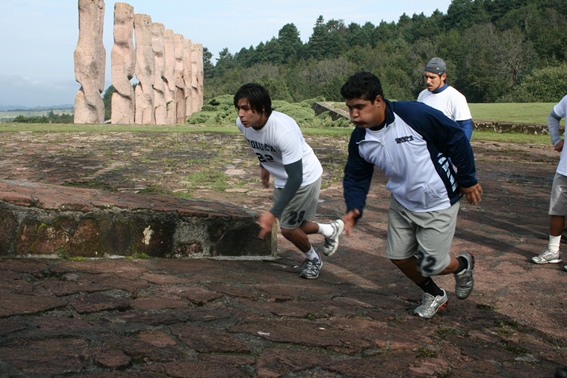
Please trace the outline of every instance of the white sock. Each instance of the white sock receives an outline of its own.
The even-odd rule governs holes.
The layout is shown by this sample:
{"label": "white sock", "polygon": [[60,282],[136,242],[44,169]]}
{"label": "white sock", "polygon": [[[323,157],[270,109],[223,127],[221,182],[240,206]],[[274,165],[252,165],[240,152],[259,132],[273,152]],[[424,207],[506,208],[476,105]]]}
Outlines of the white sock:
{"label": "white sock", "polygon": [[333,227],[329,224],[323,224],[317,223],[319,227],[319,229],[317,233],[327,237],[331,236],[333,232]]}
{"label": "white sock", "polygon": [[317,253],[313,247],[311,247],[311,249],[307,252],[306,253],[306,258],[310,260],[319,260],[320,258],[319,254]]}
{"label": "white sock", "polygon": [[561,235],[557,236],[551,236],[550,234],[549,239],[548,250],[555,253],[559,252],[560,243],[561,239]]}

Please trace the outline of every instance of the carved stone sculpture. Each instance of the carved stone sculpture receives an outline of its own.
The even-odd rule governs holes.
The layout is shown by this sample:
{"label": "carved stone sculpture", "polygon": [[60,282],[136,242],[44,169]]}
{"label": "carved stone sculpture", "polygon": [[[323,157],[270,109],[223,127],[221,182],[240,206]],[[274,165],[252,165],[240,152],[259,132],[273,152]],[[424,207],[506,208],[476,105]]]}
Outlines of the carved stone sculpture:
{"label": "carved stone sculpture", "polygon": [[166,114],[167,124],[176,124],[176,108],[175,95],[176,91],[175,78],[175,66],[176,62],[175,57],[174,34],[173,30],[166,29],[164,36],[164,61],[165,59],[163,79],[165,86]]}
{"label": "carved stone sculpture", "polygon": [[159,125],[163,125],[167,124],[167,114],[165,94],[165,83],[163,79],[165,70],[164,43],[165,28],[163,24],[159,23],[153,23],[151,28],[152,36],[152,48],[154,55],[154,64],[155,66],[153,87],[154,91],[154,103],[155,123]]}
{"label": "carved stone sculpture", "polygon": [[204,75],[203,52],[203,48],[202,44],[192,44],[191,65],[192,63],[191,78],[192,76],[191,104],[192,102],[191,108],[193,112],[197,112],[201,110],[203,105],[204,87]]}
{"label": "carved stone sculpture", "polygon": [[124,3],[116,3],[114,9],[114,44],[111,51],[111,70],[112,84],[115,90],[111,98],[111,124],[134,124],[134,91],[130,80],[134,77],[135,57],[135,51],[133,42],[134,14],[134,9],[131,5]]}
{"label": "carved stone sculpture", "polygon": [[102,124],[104,120],[104,106],[101,95],[104,89],[106,53],[103,43],[104,18],[105,6],[103,0],[78,0],[79,20],[79,39],[74,53],[75,75],[76,80],[81,86],[75,98],[74,113],[74,122],[78,124]]}
{"label": "carved stone sculpture", "polygon": [[183,59],[184,39],[183,35],[179,34],[174,34],[175,60],[175,80],[176,92],[175,96],[176,108],[176,123],[180,124],[185,123],[186,119],[185,102],[185,84],[183,78],[184,68]]}
{"label": "carved stone sculpture", "polygon": [[154,62],[154,55],[152,47],[152,34],[151,30],[152,22],[150,15],[140,14],[134,14],[134,26],[136,46],[136,54],[135,75],[139,82],[135,89],[135,124],[155,124],[154,101],[154,91],[152,87],[154,80],[155,63]]}
{"label": "carved stone sculpture", "polygon": [[192,113],[192,105],[191,101],[192,93],[192,66],[191,62],[192,42],[188,39],[184,39],[183,44],[183,79],[185,90],[185,118],[188,118]]}

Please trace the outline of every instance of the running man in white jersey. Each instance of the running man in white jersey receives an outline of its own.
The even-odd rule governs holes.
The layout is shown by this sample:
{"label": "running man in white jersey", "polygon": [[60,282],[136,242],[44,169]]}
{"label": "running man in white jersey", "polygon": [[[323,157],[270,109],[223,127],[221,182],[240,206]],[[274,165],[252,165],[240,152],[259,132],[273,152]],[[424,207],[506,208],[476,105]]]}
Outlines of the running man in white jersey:
{"label": "running man in white jersey", "polygon": [[418,96],[417,101],[422,102],[442,112],[448,117],[455,121],[464,132],[469,140],[471,139],[473,128],[471,113],[465,96],[453,87],[446,84],[446,64],[441,58],[435,57],[426,64],[424,78],[425,76],[426,88]]}
{"label": "running man in white jersey", "polygon": [[272,232],[274,223],[279,219],[282,235],[307,256],[300,270],[300,277],[308,279],[317,279],[323,264],[321,257],[311,244],[307,235],[321,233],[325,238],[323,253],[329,257],[337,250],[339,237],[344,228],[344,222],[339,219],[328,224],[314,223],[318,203],[323,169],[312,149],[306,142],[298,125],[292,118],[280,112],[272,110],[271,99],[267,90],[261,85],[250,83],[240,87],[234,97],[234,105],[238,111],[237,126],[257,156],[260,163],[261,180],[264,187],[269,188],[270,175],[274,176],[274,204],[271,209],[260,214],[257,223],[260,227],[259,237],[263,238]]}
{"label": "running man in white jersey", "polygon": [[[559,103],[554,106],[549,115],[547,124],[552,143],[556,151],[560,153],[560,158],[553,181],[551,192],[549,210],[549,239],[547,249],[537,256],[531,258],[532,262],[538,264],[559,263],[562,261],[560,251],[560,245],[562,234],[565,228],[565,216],[567,213],[567,149],[564,145],[564,140],[560,135],[560,123],[561,119],[567,116],[567,96],[564,96]],[[567,265],[565,265],[563,270],[567,270]]]}

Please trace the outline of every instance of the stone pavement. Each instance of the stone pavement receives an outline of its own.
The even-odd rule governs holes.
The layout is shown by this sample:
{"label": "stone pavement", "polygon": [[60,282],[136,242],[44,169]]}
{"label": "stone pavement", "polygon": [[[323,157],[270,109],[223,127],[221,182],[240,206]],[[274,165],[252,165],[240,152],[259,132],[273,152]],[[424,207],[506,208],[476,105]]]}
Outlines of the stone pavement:
{"label": "stone pavement", "polygon": [[[0,261],[0,377],[380,377],[552,377],[556,368],[567,364],[567,324],[565,294],[567,275],[559,265],[539,266],[529,263],[529,258],[546,247],[548,195],[557,158],[548,146],[522,146],[475,142],[477,170],[486,195],[479,206],[462,205],[452,252],[473,251],[477,261],[475,292],[465,301],[455,299],[452,276],[435,279],[449,292],[449,308],[429,321],[413,317],[412,310],[420,303],[420,292],[384,258],[388,199],[383,177],[377,173],[365,216],[352,236],[342,238],[337,254],[324,259],[324,267],[318,280],[302,280],[294,268],[303,258],[278,235],[278,260],[242,261],[203,259],[96,259],[82,260],[5,258]],[[339,217],[343,208],[339,183],[323,189],[319,214],[322,221]],[[317,247],[323,238],[312,237]]]}

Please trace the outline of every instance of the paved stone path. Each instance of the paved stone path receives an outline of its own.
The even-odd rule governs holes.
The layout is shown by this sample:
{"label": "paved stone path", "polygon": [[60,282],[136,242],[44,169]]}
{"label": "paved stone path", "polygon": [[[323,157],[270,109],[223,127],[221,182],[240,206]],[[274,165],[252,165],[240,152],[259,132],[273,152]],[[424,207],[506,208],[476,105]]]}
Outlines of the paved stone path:
{"label": "paved stone path", "polygon": [[[353,236],[342,238],[338,253],[326,259],[319,280],[301,280],[294,268],[303,258],[280,236],[278,240],[278,261],[177,260],[169,259],[114,260],[0,259],[0,377],[400,377],[552,377],[556,367],[567,365],[567,325],[565,294],[567,275],[559,265],[537,266],[527,260],[546,247],[548,195],[557,158],[548,146],[523,146],[475,142],[479,178],[486,192],[481,206],[462,205],[452,252],[473,251],[477,258],[475,292],[464,302],[454,298],[453,277],[441,277],[437,280],[449,293],[449,308],[428,321],[410,315],[420,300],[420,292],[384,257],[388,193],[383,189],[384,178],[377,173],[365,216]],[[108,143],[116,150],[130,151],[131,143],[144,143],[143,135],[134,134],[134,140],[119,135],[99,143],[79,134],[80,143],[48,144],[35,135],[22,134],[22,139],[39,138],[33,143],[2,138],[3,178],[61,183],[71,175],[81,180],[80,166],[101,166]],[[342,214],[341,188],[331,163],[332,151],[345,143],[311,140],[327,168],[330,185],[323,190],[319,212],[321,220],[334,219]],[[130,188],[131,177],[153,184],[123,158],[120,171],[111,168],[96,179],[112,187],[111,177]],[[261,191],[259,197],[246,197],[246,192],[224,195],[226,200],[239,201],[251,208],[263,208],[270,196]],[[173,175],[182,168],[164,153],[162,162]],[[102,155],[79,164],[76,153]],[[52,162],[66,154],[67,171]],[[234,158],[226,158],[228,169],[241,169]],[[169,145],[186,137],[173,135]],[[252,192],[255,187],[252,182],[243,186]],[[158,152],[147,146],[146,155]],[[254,168],[243,167],[246,173],[254,172]],[[78,148],[90,143],[90,150]],[[154,169],[141,165],[141,171]],[[323,240],[314,236],[317,246]]]}

